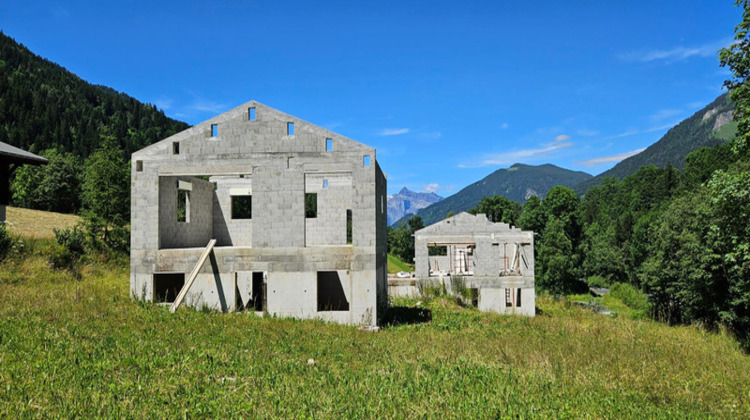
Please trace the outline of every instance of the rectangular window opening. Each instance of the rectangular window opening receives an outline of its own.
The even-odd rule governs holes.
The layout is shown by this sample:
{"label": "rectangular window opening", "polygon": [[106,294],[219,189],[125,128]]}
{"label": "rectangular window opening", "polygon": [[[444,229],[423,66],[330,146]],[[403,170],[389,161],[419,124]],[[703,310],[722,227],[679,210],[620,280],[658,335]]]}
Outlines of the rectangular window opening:
{"label": "rectangular window opening", "polygon": [[341,279],[337,271],[322,271],[317,273],[317,311],[349,311],[349,303],[346,296]]}
{"label": "rectangular window opening", "polygon": [[139,160],[137,160],[136,163],[136,171],[138,172],[142,172],[143,170],[143,161]]}
{"label": "rectangular window opening", "polygon": [[294,135],[294,123],[292,122],[288,122],[287,125],[287,133],[289,136]]}
{"label": "rectangular window opening", "polygon": [[350,245],[351,245],[353,241],[352,240],[353,235],[352,226],[352,210],[347,208],[346,213],[346,218],[347,216],[346,225],[346,238],[347,236],[346,243]]}
{"label": "rectangular window opening", "polygon": [[333,150],[333,142],[331,138],[327,138],[326,141],[326,151],[330,151],[329,152]]}
{"label": "rectangular window opening", "polygon": [[248,120],[251,121],[255,121],[256,119],[256,109],[255,107],[252,107],[248,108]]}
{"label": "rectangular window opening", "polygon": [[317,193],[305,193],[305,218],[317,218]]}
{"label": "rectangular window opening", "polygon": [[218,137],[218,124],[211,124],[211,137]]}
{"label": "rectangular window opening", "polygon": [[369,155],[365,155],[363,158],[363,165],[366,167],[370,167],[370,157]]}
{"label": "rectangular window opening", "polygon": [[252,195],[246,195],[244,196],[230,196],[231,200],[231,219],[252,219]]}
{"label": "rectangular window opening", "polygon": [[510,307],[513,305],[512,300],[512,289],[508,288],[505,288],[506,302],[506,307]]}
{"label": "rectangular window opening", "polygon": [[521,288],[518,288],[517,291],[516,306],[519,307],[521,306]]}
{"label": "rectangular window opening", "polygon": [[328,188],[328,179],[324,179],[323,182],[323,188],[326,189]]}
{"label": "rectangular window opening", "polygon": [[174,155],[179,155],[180,153],[180,143],[178,142],[173,142],[173,146],[172,151]]}
{"label": "rectangular window opening", "polygon": [[172,303],[183,287],[185,282],[185,273],[153,273],[153,301],[160,303]]}
{"label": "rectangular window opening", "polygon": [[446,256],[448,255],[447,246],[433,245],[429,245],[428,248],[428,255],[431,256]]}
{"label": "rectangular window opening", "polygon": [[251,304],[255,311],[267,311],[267,306],[266,283],[264,279],[264,272],[253,272],[252,277],[252,290],[251,294],[252,300],[252,304]]}
{"label": "rectangular window opening", "polygon": [[188,223],[190,220],[190,198],[189,191],[180,189],[178,189],[177,194],[177,222],[183,222]]}

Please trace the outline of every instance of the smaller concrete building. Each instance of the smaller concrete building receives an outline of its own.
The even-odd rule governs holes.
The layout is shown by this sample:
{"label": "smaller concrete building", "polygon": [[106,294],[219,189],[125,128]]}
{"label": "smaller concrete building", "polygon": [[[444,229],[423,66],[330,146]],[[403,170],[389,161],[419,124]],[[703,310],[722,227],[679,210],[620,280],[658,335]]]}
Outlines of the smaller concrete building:
{"label": "smaller concrete building", "polygon": [[462,278],[466,287],[474,292],[476,306],[481,310],[497,312],[503,314],[535,315],[534,265],[533,232],[519,229],[504,223],[491,223],[484,214],[473,215],[464,212],[426,227],[415,232],[415,259],[416,281],[425,284],[440,282],[449,286],[452,278]]}

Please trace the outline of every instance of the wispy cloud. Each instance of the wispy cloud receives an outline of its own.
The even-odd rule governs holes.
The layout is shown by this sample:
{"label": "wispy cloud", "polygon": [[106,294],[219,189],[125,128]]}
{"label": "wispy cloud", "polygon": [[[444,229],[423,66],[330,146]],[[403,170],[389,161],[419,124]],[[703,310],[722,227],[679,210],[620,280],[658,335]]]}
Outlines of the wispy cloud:
{"label": "wispy cloud", "polygon": [[570,139],[571,138],[569,135],[565,134],[560,134],[555,137],[554,140],[559,142],[560,141],[565,141]]}
{"label": "wispy cloud", "polygon": [[614,135],[602,138],[601,140],[608,140],[630,136],[635,135],[648,133],[655,132],[671,128],[678,124],[680,122],[674,122],[657,126],[646,129],[631,129],[619,134]]}
{"label": "wispy cloud", "polygon": [[220,103],[214,101],[201,99],[198,99],[188,106],[189,109],[201,112],[209,112],[215,114],[219,113],[227,110],[227,105]]}
{"label": "wispy cloud", "polygon": [[661,109],[648,117],[653,121],[659,121],[679,115],[683,112],[679,109]]}
{"label": "wispy cloud", "polygon": [[420,139],[421,138],[432,139],[437,139],[441,137],[443,133],[439,132],[430,132],[428,133],[423,133],[419,134]]}
{"label": "wispy cloud", "polygon": [[507,122],[503,122],[505,123],[502,123],[500,127],[501,129],[505,130],[509,128],[509,124]]}
{"label": "wispy cloud", "polygon": [[430,183],[423,188],[423,191],[428,193],[432,193],[436,192],[439,187],[440,187],[439,184],[435,183]]}
{"label": "wispy cloud", "polygon": [[405,134],[409,132],[409,128],[386,128],[379,132],[378,135],[383,136],[392,136],[401,135]]}
{"label": "wispy cloud", "polygon": [[668,49],[646,50],[628,52],[620,55],[619,58],[626,61],[637,61],[646,62],[659,61],[674,62],[684,60],[693,57],[715,57],[719,49],[728,46],[732,41],[729,39],[712,42],[697,46],[681,46]]}
{"label": "wispy cloud", "polygon": [[577,131],[577,134],[581,136],[587,136],[585,137],[595,136],[599,134],[599,131],[593,130],[581,129]]}
{"label": "wispy cloud", "polygon": [[155,100],[154,103],[157,107],[163,110],[169,110],[173,102],[173,100],[169,98],[165,98],[163,97]]}
{"label": "wispy cloud", "polygon": [[607,156],[589,159],[584,161],[575,162],[573,163],[583,165],[589,167],[598,165],[604,163],[614,162],[618,162],[642,152],[646,148],[641,148],[636,150],[628,152]]}
{"label": "wispy cloud", "polygon": [[527,160],[534,157],[546,155],[555,150],[574,146],[572,142],[559,142],[533,149],[526,149],[518,150],[506,153],[492,154],[488,154],[482,157],[477,163],[469,164],[460,164],[459,168],[469,168],[493,165],[506,165],[516,163],[522,160]]}

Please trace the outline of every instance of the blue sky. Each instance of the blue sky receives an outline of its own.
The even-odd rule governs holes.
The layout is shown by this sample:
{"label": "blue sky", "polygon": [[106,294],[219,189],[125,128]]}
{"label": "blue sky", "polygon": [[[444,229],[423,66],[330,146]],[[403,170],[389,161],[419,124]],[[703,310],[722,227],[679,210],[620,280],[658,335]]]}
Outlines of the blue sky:
{"label": "blue sky", "polygon": [[404,187],[447,196],[496,170],[518,162],[532,164],[549,163],[597,175],[625,157],[655,142],[673,125],[697,111],[721,93],[728,71],[719,67],[715,51],[729,43],[741,15],[731,0],[525,1],[262,1],[192,2],[124,1],[108,2],[3,0],[0,4],[0,29],[38,54],[67,68],[89,82],[108,86],[163,108],[167,115],[194,124],[253,99],[377,148],[377,159],[387,174],[390,194]]}

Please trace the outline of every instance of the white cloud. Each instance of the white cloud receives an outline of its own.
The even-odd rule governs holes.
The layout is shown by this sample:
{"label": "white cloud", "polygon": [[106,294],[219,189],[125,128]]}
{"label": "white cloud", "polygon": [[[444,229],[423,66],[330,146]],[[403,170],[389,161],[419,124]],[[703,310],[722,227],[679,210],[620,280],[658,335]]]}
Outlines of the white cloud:
{"label": "white cloud", "polygon": [[409,128],[387,128],[382,130],[379,134],[381,136],[393,136],[405,134],[409,132]]}
{"label": "white cloud", "polygon": [[562,141],[569,140],[570,138],[570,136],[565,134],[561,134],[555,137],[555,141]]}
{"label": "white cloud", "polygon": [[429,133],[423,133],[418,136],[422,138],[433,139],[437,139],[441,137],[443,133],[439,132],[431,132]]}
{"label": "white cloud", "polygon": [[621,54],[619,58],[626,61],[636,61],[647,62],[663,60],[669,62],[681,61],[693,57],[716,57],[719,49],[728,46],[732,41],[727,39],[719,41],[713,42],[698,46],[686,47],[682,46],[669,49],[644,51],[637,51]]}
{"label": "white cloud", "polygon": [[595,158],[590,159],[583,161],[573,163],[583,165],[589,167],[598,165],[603,163],[614,162],[618,162],[642,152],[646,148],[642,148],[632,151],[618,154],[614,155]]}
{"label": "white cloud", "polygon": [[546,155],[555,150],[563,148],[572,147],[574,143],[568,142],[559,142],[554,144],[534,149],[524,149],[506,153],[494,154],[489,154],[480,159],[478,163],[474,164],[462,164],[458,167],[465,168],[478,167],[492,165],[506,165],[516,163],[522,160],[526,160],[538,156]]}
{"label": "white cloud", "polygon": [[678,124],[680,122],[675,122],[666,124],[642,130],[636,129],[631,129],[625,132],[603,138],[602,140],[607,140],[625,137],[634,135],[654,132],[663,130],[671,128]]}
{"label": "white cloud", "polygon": [[504,130],[509,128],[509,124],[506,122],[505,122],[501,124],[501,129],[503,129]]}
{"label": "white cloud", "polygon": [[683,110],[677,109],[662,109],[649,116],[652,121],[658,121],[673,117],[681,114]]}
{"label": "white cloud", "polygon": [[169,98],[159,98],[154,101],[154,105],[163,110],[168,110],[171,106],[173,102],[173,100]]}
{"label": "white cloud", "polygon": [[224,104],[208,100],[199,99],[192,103],[189,108],[196,111],[205,112],[209,112],[215,114],[221,113],[227,109],[227,106]]}
{"label": "white cloud", "polygon": [[423,188],[423,191],[428,193],[432,193],[436,192],[439,187],[439,184],[435,183],[430,183]]}
{"label": "white cloud", "polygon": [[587,137],[591,136],[595,136],[599,134],[599,131],[593,130],[582,129],[577,131],[577,134],[581,136],[587,136]]}

